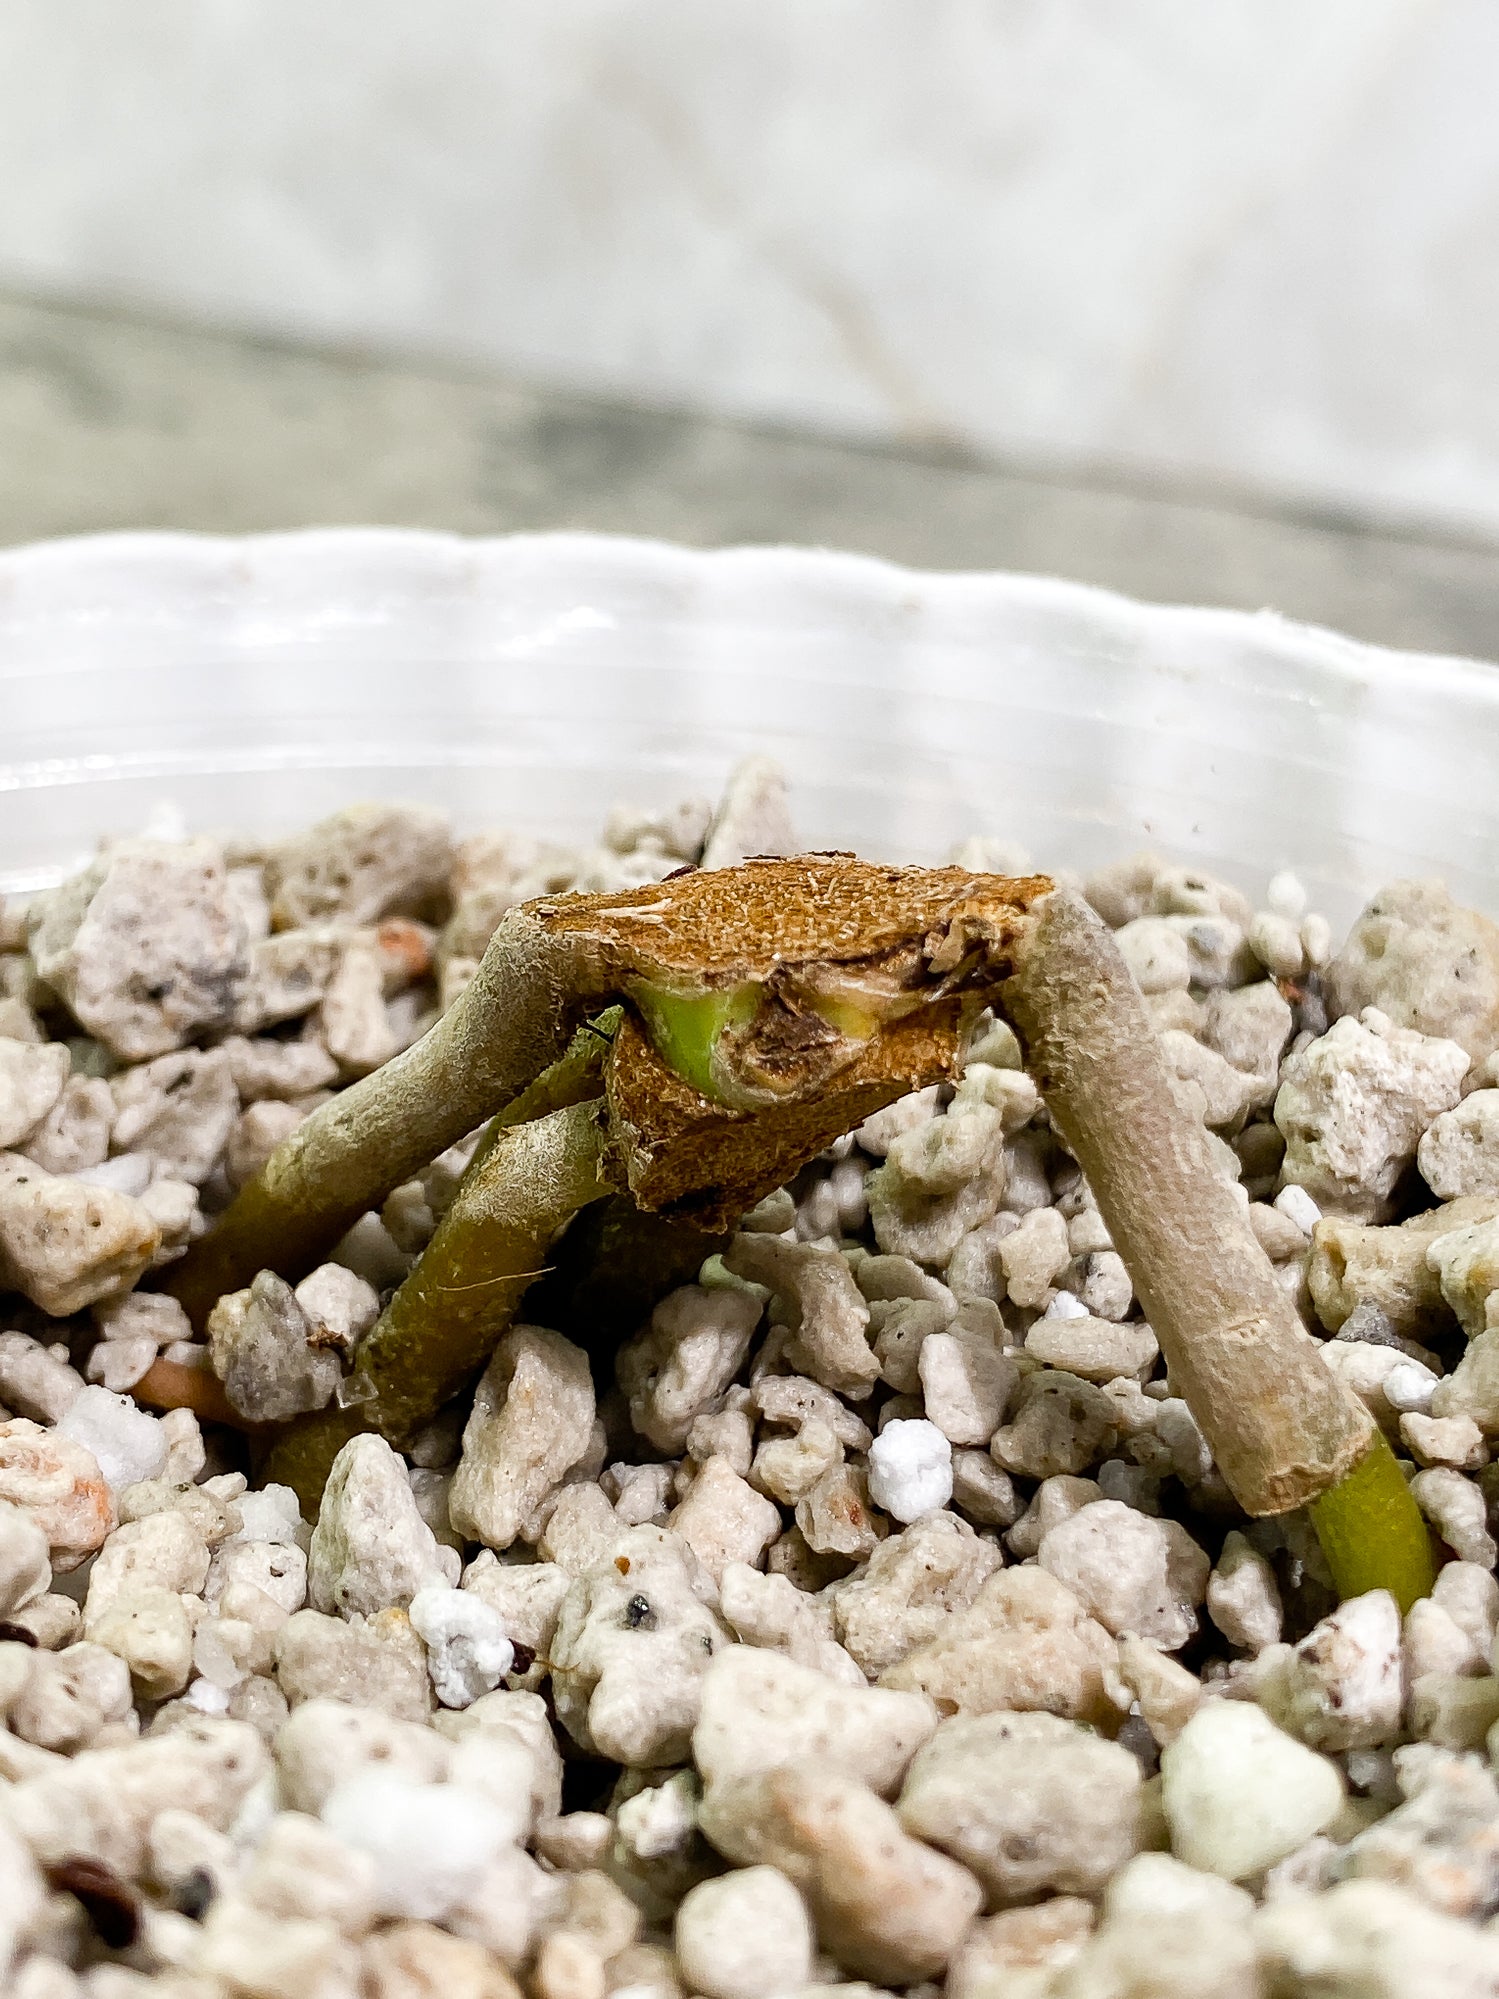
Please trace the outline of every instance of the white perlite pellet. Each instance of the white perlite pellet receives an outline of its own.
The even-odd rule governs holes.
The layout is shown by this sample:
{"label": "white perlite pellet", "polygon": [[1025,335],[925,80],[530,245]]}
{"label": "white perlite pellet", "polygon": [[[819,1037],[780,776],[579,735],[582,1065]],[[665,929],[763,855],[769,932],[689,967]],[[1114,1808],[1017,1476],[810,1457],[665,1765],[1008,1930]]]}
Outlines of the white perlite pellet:
{"label": "white perlite pellet", "polygon": [[429,1586],[418,1591],[409,1605],[410,1622],[427,1647],[428,1667],[437,1699],[447,1708],[462,1709],[499,1685],[514,1663],[514,1649],[498,1613],[474,1593],[453,1587]]}
{"label": "white perlite pellet", "polygon": [[952,1445],[936,1425],[921,1418],[889,1422],[870,1446],[869,1492],[872,1500],[901,1522],[910,1522],[948,1502],[953,1492]]}

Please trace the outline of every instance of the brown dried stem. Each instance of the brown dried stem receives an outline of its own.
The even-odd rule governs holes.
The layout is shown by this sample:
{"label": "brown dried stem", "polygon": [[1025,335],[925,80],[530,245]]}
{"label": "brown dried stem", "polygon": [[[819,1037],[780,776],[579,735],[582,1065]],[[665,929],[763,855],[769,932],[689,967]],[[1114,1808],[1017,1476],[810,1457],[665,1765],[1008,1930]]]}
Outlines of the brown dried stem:
{"label": "brown dried stem", "polygon": [[294,1281],[326,1255],[354,1222],[398,1185],[510,1102],[562,1052],[584,1015],[608,998],[587,945],[550,929],[525,907],[509,912],[496,931],[474,979],[439,1022],[415,1045],[317,1110],[279,1147],[259,1176],[242,1190],[216,1225],[169,1274],[164,1284],[200,1330],[220,1295],[246,1286],[263,1267]]}
{"label": "brown dried stem", "polygon": [[1108,930],[1079,895],[1057,891],[1039,905],[1003,999],[1052,1116],[1084,1171],[1165,1355],[1173,1388],[1190,1405],[1234,1498],[1253,1516],[1280,1513],[1315,1500],[1364,1458],[1376,1439],[1371,1417],[1328,1369],[1251,1230],[1243,1203],[1214,1167],[1202,1125],[1178,1105],[1139,993]]}

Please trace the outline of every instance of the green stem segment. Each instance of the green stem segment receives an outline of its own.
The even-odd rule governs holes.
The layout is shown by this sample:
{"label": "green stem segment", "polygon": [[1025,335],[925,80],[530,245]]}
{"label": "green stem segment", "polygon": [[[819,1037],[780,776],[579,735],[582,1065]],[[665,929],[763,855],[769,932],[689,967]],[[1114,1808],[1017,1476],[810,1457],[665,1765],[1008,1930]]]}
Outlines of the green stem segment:
{"label": "green stem segment", "polygon": [[1310,1503],[1311,1518],[1340,1599],[1348,1599],[1382,1587],[1395,1597],[1403,1613],[1433,1589],[1435,1573],[1430,1533],[1388,1443],[1378,1434],[1367,1452],[1344,1477]]}
{"label": "green stem segment", "polygon": [[609,1191],[602,1163],[607,1138],[601,1099],[555,1110],[528,1123],[496,1130],[476,1158],[433,1238],[358,1349],[346,1384],[345,1403],[297,1420],[279,1433],[263,1469],[265,1479],[290,1484],[313,1516],[336,1452],[355,1434],[375,1430],[397,1444],[405,1443],[483,1368],[560,1232],[580,1209]]}
{"label": "green stem segment", "polygon": [[723,1079],[717,1059],[724,1036],[748,1024],[760,1003],[761,987],[750,983],[699,992],[671,992],[643,981],[634,981],[630,991],[651,1040],[665,1064],[709,1101],[722,1102]]}

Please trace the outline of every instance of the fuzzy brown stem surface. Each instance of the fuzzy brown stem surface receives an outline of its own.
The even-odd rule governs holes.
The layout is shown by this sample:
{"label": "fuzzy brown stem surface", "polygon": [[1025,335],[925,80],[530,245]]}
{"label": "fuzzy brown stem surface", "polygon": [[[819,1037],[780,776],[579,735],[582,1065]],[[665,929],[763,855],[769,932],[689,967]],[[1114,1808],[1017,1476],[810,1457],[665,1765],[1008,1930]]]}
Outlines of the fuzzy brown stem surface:
{"label": "fuzzy brown stem surface", "polygon": [[1083,1169],[1165,1356],[1173,1390],[1188,1402],[1230,1490],[1249,1515],[1273,1515],[1308,1503],[1345,1476],[1373,1442],[1373,1421],[1326,1366],[1254,1235],[1240,1197],[1215,1169],[1202,1125],[1179,1105],[1136,986],[1107,928],[1079,895],[1057,890],[1037,906],[1003,992],[1004,1004],[1054,1121]]}

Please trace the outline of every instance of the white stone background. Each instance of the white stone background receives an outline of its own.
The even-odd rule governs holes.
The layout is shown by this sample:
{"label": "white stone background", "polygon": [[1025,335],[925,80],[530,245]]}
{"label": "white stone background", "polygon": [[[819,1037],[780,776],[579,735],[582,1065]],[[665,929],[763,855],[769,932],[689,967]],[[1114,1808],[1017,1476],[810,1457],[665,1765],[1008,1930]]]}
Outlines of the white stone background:
{"label": "white stone background", "polygon": [[955,446],[1015,463],[1162,478],[1492,536],[1499,529],[1499,7],[1496,0],[5,0],[0,7],[0,286],[500,369],[544,383],[842,433]]}

